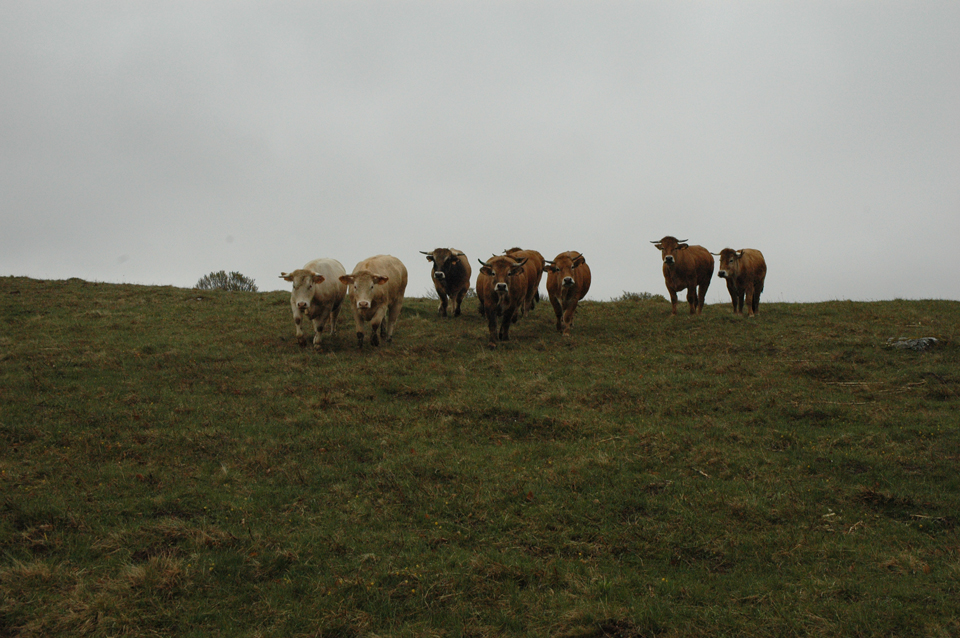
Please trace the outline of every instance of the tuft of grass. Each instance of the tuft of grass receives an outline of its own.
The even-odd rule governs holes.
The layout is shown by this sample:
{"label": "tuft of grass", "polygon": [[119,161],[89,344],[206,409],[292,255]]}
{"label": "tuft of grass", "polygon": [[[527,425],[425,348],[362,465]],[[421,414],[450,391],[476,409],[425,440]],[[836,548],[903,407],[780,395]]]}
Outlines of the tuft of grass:
{"label": "tuft of grass", "polygon": [[[960,568],[957,326],[960,304],[946,301],[830,302],[819,304],[763,304],[757,320],[734,317],[725,304],[706,307],[701,317],[670,316],[668,306],[631,298],[581,304],[572,336],[560,338],[545,303],[516,325],[508,342],[491,352],[474,301],[459,318],[438,319],[432,299],[407,299],[393,343],[358,351],[346,325],[317,352],[296,346],[286,293],[249,293],[0,278],[0,621],[0,635],[37,636],[109,635],[476,636],[957,635],[955,605]],[[888,348],[890,336],[937,337],[941,345],[923,353]]]}

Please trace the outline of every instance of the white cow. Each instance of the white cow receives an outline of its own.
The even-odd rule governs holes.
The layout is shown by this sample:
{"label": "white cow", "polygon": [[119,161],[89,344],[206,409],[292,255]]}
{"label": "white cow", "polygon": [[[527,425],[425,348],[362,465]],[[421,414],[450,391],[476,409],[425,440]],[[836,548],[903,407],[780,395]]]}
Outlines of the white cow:
{"label": "white cow", "polygon": [[395,257],[387,255],[379,255],[358,262],[351,275],[342,275],[339,280],[350,287],[351,305],[353,310],[359,347],[363,345],[365,324],[370,322],[371,330],[370,343],[378,347],[381,334],[390,343],[403,304],[404,294],[408,279],[407,270],[400,260]]}
{"label": "white cow", "polygon": [[314,347],[319,350],[322,332],[326,326],[332,335],[336,333],[336,324],[347,289],[346,285],[339,280],[346,273],[341,263],[335,259],[321,258],[309,262],[301,268],[289,273],[282,272],[280,277],[294,284],[291,296],[291,308],[296,330],[297,340],[301,347],[307,344],[301,325],[305,316],[312,321],[315,332],[313,340]]}

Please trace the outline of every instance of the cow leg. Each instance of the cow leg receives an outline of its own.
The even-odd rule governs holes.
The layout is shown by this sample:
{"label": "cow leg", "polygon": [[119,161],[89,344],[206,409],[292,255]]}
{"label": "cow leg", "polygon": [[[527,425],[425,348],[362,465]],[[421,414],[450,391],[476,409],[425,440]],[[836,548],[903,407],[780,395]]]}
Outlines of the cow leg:
{"label": "cow leg", "polygon": [[691,316],[697,313],[697,306],[696,308],[697,301],[696,286],[692,286],[687,289],[687,294],[686,298],[689,308]]}
{"label": "cow leg", "polygon": [[748,313],[748,317],[754,317],[757,305],[758,305],[755,300],[756,296],[753,284],[751,283],[746,286],[745,294],[747,311]]}
{"label": "cow leg", "polygon": [[315,333],[313,339],[313,345],[315,349],[320,349],[321,337],[324,327],[329,322],[330,310],[323,310],[320,314],[312,318],[312,322],[314,327]]}
{"label": "cow leg", "polygon": [[330,331],[331,335],[335,335],[340,312],[342,307],[342,303],[336,303],[331,310],[329,317]]}
{"label": "cow leg", "polygon": [[562,334],[565,336],[570,336],[570,330],[573,324],[575,311],[577,306],[576,301],[567,306],[564,313]]}
{"label": "cow leg", "polygon": [[557,331],[563,333],[563,323],[562,319],[563,313],[563,309],[558,299],[551,296],[550,301],[557,319],[556,326]]}
{"label": "cow leg", "polygon": [[387,341],[392,343],[392,339],[395,328],[402,310],[403,302],[403,297],[399,297],[387,310],[387,318],[388,322],[387,331],[385,335]]}
{"label": "cow leg", "polygon": [[364,339],[364,322],[358,310],[354,307],[354,313],[356,333],[357,338],[358,342],[358,348],[362,348]]}
{"label": "cow leg", "polygon": [[502,318],[499,333],[499,341],[509,341],[509,330],[512,323],[516,321],[518,311],[514,309],[513,313],[505,314]]}
{"label": "cow leg", "polygon": [[461,315],[461,304],[467,293],[468,288],[462,288],[457,294],[455,304],[454,317],[457,317]]}
{"label": "cow leg", "polygon": [[447,311],[448,302],[448,298],[445,291],[437,290],[440,302],[438,308],[438,312],[439,316],[445,318],[448,316]]}
{"label": "cow leg", "polygon": [[388,308],[384,305],[380,305],[371,320],[371,345],[376,346],[380,346],[380,337],[384,336],[388,342],[392,337],[392,323],[387,312]]}
{"label": "cow leg", "polygon": [[294,317],[294,320],[296,332],[296,337],[298,344],[302,347],[306,347],[306,340],[302,328],[302,316],[299,315]]}
{"label": "cow leg", "polygon": [[490,309],[486,314],[488,324],[489,340],[488,344],[490,348],[496,348],[498,339],[497,328],[497,317],[494,309]]}
{"label": "cow leg", "polygon": [[760,298],[762,291],[762,282],[761,285],[757,286],[754,291],[752,303],[752,311],[754,315],[759,314],[759,304]]}
{"label": "cow leg", "polygon": [[709,278],[700,283],[698,291],[697,302],[697,314],[701,314],[703,306],[704,306],[708,288],[709,286]]}
{"label": "cow leg", "polygon": [[668,287],[668,291],[669,293],[672,306],[672,315],[677,315],[678,297],[676,291]]}

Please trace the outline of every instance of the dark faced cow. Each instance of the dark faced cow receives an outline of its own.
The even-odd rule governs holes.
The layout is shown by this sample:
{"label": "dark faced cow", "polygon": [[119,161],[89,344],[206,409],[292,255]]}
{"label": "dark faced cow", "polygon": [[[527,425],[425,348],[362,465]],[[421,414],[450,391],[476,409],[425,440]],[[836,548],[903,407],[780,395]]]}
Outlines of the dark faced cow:
{"label": "dark faced cow", "polygon": [[341,276],[340,281],[349,287],[359,347],[363,345],[365,324],[369,323],[371,327],[370,341],[373,346],[378,346],[380,336],[391,342],[393,333],[402,308],[407,280],[407,270],[400,260],[395,257],[387,255],[379,255],[359,262],[350,275]]}
{"label": "dark faced cow", "polygon": [[731,297],[734,313],[742,315],[745,301],[748,309],[748,316],[752,317],[758,314],[760,296],[763,290],[766,271],[766,265],[763,255],[759,250],[751,249],[743,249],[739,251],[725,247],[719,254],[719,265],[718,276],[726,281],[728,291]]}
{"label": "dark faced cow", "polygon": [[588,293],[591,282],[591,272],[582,254],[575,251],[567,251],[556,256],[553,261],[547,261],[545,268],[548,273],[546,285],[548,296],[557,318],[557,329],[563,336],[569,336],[574,316],[578,303]]}
{"label": "dark faced cow", "polygon": [[686,289],[690,314],[700,314],[703,306],[713,273],[714,260],[708,250],[699,245],[689,246],[683,241],[670,236],[666,236],[660,240],[651,242],[661,252],[663,265],[662,269],[666,287],[670,295],[673,315],[677,315],[677,292]]}
{"label": "dark faced cow", "polygon": [[471,267],[465,254],[458,250],[450,248],[438,248],[431,252],[421,251],[432,264],[432,278],[440,301],[438,312],[441,317],[447,317],[448,298],[453,301],[454,309],[454,316],[461,316],[461,304],[470,287]]}
{"label": "dark faced cow", "polygon": [[[527,262],[526,258],[518,260],[506,255],[492,257],[485,262],[478,260],[482,267],[477,276],[475,288],[488,322],[490,348],[496,348],[498,340],[503,341],[509,340],[509,329],[523,305],[528,286],[527,275],[523,265]],[[499,332],[497,325],[498,316],[500,320]]]}
{"label": "dark faced cow", "polygon": [[301,347],[306,345],[306,339],[302,329],[302,321],[306,318],[312,321],[315,333],[313,339],[314,348],[320,349],[321,334],[325,329],[335,335],[337,321],[346,292],[346,286],[338,280],[345,272],[344,267],[335,259],[320,258],[309,262],[301,268],[289,273],[282,272],[280,277],[293,284],[290,302],[296,330],[296,338]]}

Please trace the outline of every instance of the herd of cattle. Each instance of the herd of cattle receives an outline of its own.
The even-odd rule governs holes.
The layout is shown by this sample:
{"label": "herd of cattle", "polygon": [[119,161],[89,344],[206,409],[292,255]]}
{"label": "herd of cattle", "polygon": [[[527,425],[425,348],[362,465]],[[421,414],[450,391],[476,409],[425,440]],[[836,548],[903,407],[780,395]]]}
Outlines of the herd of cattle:
{"label": "herd of cattle", "polygon": [[[305,317],[312,321],[314,329],[313,345],[319,347],[323,331],[335,334],[339,313],[349,291],[359,347],[363,345],[365,329],[369,324],[371,345],[378,346],[381,337],[390,342],[402,308],[408,272],[400,259],[387,255],[379,255],[360,261],[349,275],[336,259],[323,258],[310,261],[301,268],[279,276],[292,284],[291,305],[298,343],[305,347],[306,339],[301,326]],[[480,314],[487,318],[490,348],[496,348],[498,341],[508,341],[510,327],[533,309],[539,298],[539,287],[543,273],[547,272],[547,293],[557,319],[556,328],[563,335],[569,335],[578,303],[590,291],[591,271],[581,253],[572,250],[547,261],[538,251],[512,248],[481,263],[475,284]],[[714,269],[714,255],[702,246],[689,244],[670,236],[653,243],[661,253],[665,283],[670,295],[673,315],[677,313],[678,291],[686,290],[691,315],[701,312]],[[751,317],[757,314],[766,271],[764,257],[757,249],[725,249],[718,254],[720,265],[718,276],[725,279],[735,314],[742,314],[745,304]],[[472,270],[466,254],[456,249],[438,248],[430,252],[421,252],[432,265],[432,277],[439,300],[438,314],[442,317],[448,317],[448,305],[452,302],[454,316],[461,315],[461,305],[470,287]]]}

